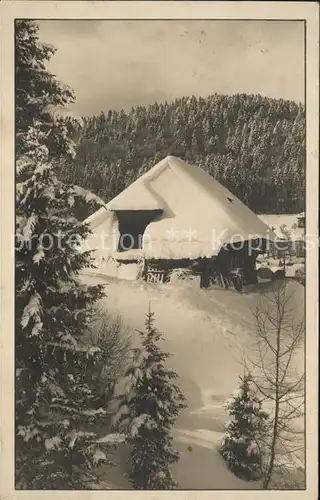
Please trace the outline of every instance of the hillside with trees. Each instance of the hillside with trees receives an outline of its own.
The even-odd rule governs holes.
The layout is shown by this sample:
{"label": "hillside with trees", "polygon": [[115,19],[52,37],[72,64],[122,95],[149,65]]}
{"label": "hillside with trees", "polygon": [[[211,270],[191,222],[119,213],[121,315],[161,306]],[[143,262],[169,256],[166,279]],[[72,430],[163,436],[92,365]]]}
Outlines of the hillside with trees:
{"label": "hillside with trees", "polygon": [[77,139],[76,160],[63,167],[63,174],[69,180],[91,190],[106,201],[111,199],[157,162],[168,155],[174,155],[200,166],[228,188],[253,210],[258,213],[296,213],[304,210],[305,174],[305,107],[294,102],[253,95],[240,94],[229,96],[215,94],[205,98],[184,97],[169,103],[156,103],[152,105],[135,107],[129,112],[110,110],[84,120],[84,127]]}
{"label": "hillside with trees", "polygon": [[[191,292],[184,286],[167,287],[165,294],[161,285],[101,277],[82,272],[94,267],[94,255],[90,249],[79,251],[78,242],[88,237],[92,230],[78,218],[116,194],[164,156],[173,154],[200,165],[224,183],[256,210],[296,210],[303,202],[304,168],[304,110],[294,103],[264,99],[260,96],[210,97],[206,99],[180,99],[174,103],[135,108],[129,114],[114,112],[80,120],[67,110],[76,98],[72,89],[58,81],[45,67],[56,49],[40,41],[37,24],[28,20],[17,20],[15,24],[15,314],[15,388],[15,489],[20,490],[41,490],[122,489],[127,479],[133,489],[201,489],[248,488],[242,479],[252,479],[260,465],[263,489],[273,488],[275,471],[281,479],[294,462],[288,460],[289,454],[304,455],[304,443],[298,443],[298,436],[304,436],[304,369],[302,348],[304,337],[303,308],[304,290],[295,282],[274,289],[276,293],[252,293],[249,305],[246,294]],[[260,404],[244,381],[228,409],[235,422],[227,425],[221,451],[226,465],[216,451],[221,432],[220,421],[223,398],[238,374],[240,347],[245,349],[244,367],[250,376],[258,366],[262,375],[251,379],[274,413],[267,428]],[[266,460],[259,450],[252,453],[257,430],[267,450]],[[196,431],[208,431],[211,441],[194,441]],[[161,331],[156,326],[151,301],[155,306]],[[295,469],[304,475],[303,458]],[[282,482],[288,490],[293,483],[286,478]],[[145,325],[139,328],[148,303]],[[203,407],[213,412],[204,415]]]}

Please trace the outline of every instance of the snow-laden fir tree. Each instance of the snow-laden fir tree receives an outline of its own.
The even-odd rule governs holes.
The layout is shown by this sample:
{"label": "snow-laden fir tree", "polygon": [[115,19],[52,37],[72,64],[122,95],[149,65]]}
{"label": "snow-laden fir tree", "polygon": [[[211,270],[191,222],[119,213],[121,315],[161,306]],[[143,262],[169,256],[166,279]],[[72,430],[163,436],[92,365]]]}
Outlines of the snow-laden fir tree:
{"label": "snow-laden fir tree", "polygon": [[185,398],[174,382],[179,377],[176,373],[164,365],[171,355],[163,351],[159,345],[161,334],[154,325],[154,313],[149,311],[146,315],[144,331],[139,331],[141,338],[141,348],[134,350],[134,361],[127,372],[124,395],[120,399],[120,408],[117,427],[121,432],[125,433],[132,448],[130,460],[130,479],[134,489],[153,490],[175,489],[177,485],[171,473],[171,465],[179,460],[179,453],[173,449],[172,431],[179,413],[185,406],[184,402]]}
{"label": "snow-laden fir tree", "polygon": [[225,460],[230,470],[237,476],[246,480],[255,480],[259,479],[261,475],[262,454],[262,446],[267,430],[267,426],[268,414],[262,408],[261,401],[254,395],[251,384],[251,378],[248,374],[240,378],[240,383],[239,388],[234,391],[232,396],[226,403],[227,414],[232,418],[226,423],[226,431],[222,439],[220,450],[222,456]]}
{"label": "snow-laden fir tree", "polygon": [[89,229],[72,215],[79,198],[84,198],[88,202],[95,197],[76,186],[65,184],[59,180],[58,171],[66,155],[73,155],[72,134],[80,124],[63,110],[57,113],[57,106],[63,107],[74,100],[72,91],[58,82],[45,68],[45,64],[55,50],[39,42],[37,25],[28,21],[17,21],[16,26],[16,225],[15,251],[16,259],[15,343],[16,365],[16,487],[21,489],[65,489],[86,488],[93,477],[89,469],[108,459],[105,448],[109,445],[106,438],[101,443],[91,428],[92,424],[105,426],[105,411],[92,409],[91,401],[97,396],[94,372],[102,349],[91,347],[83,341],[94,311],[93,306],[103,294],[102,286],[87,286],[79,282],[78,275],[82,268],[92,265],[89,251],[79,252],[76,242],[88,234]]}

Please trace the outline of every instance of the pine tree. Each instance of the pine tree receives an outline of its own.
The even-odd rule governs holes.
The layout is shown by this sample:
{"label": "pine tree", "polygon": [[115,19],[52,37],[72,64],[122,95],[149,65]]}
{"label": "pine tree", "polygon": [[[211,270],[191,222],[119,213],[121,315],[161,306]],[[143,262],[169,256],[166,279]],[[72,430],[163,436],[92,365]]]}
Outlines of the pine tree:
{"label": "pine tree", "polygon": [[227,401],[226,407],[228,415],[233,418],[226,423],[226,431],[222,440],[220,451],[230,470],[237,476],[246,480],[255,480],[260,478],[261,472],[261,440],[266,429],[266,423],[268,418],[268,414],[262,410],[261,402],[253,395],[250,383],[251,377],[246,375],[242,379],[240,376],[240,384],[239,389],[235,390],[231,399]]}
{"label": "pine tree", "polygon": [[[95,193],[110,199],[139,176],[139,171],[143,162],[152,166],[170,153],[193,163],[205,164],[209,155],[221,158],[222,169],[219,180],[252,209],[261,213],[275,211],[292,212],[304,210],[305,159],[305,124],[304,107],[293,102],[245,95],[225,96],[216,94],[203,99],[194,97],[177,99],[171,104],[154,104],[147,107],[137,107],[126,113],[108,113],[112,120],[96,117],[88,118],[81,134],[76,164],[72,166],[85,188],[95,189],[93,185],[97,164],[112,174],[113,181],[108,190],[101,191],[101,186]],[[124,161],[122,170],[117,170],[116,165],[119,160]],[[132,148],[132,141],[135,147],[134,154],[127,154]],[[209,174],[215,175],[214,168],[208,170]],[[232,161],[231,173],[227,171]]]}
{"label": "pine tree", "polygon": [[103,296],[103,287],[83,285],[79,280],[79,273],[83,268],[92,266],[89,252],[79,252],[76,242],[87,236],[89,229],[72,215],[79,198],[89,201],[98,199],[83,189],[62,182],[58,175],[60,165],[66,155],[73,155],[73,142],[70,135],[80,125],[69,113],[57,112],[55,105],[63,106],[73,101],[72,91],[61,84],[45,70],[45,64],[54,50],[39,43],[37,24],[27,21],[18,21],[16,26],[17,122],[16,195],[16,288],[15,315],[16,393],[16,488],[21,489],[74,489],[87,487],[92,478],[90,468],[108,459],[105,448],[109,444],[107,438],[101,443],[92,428],[93,423],[105,426],[105,410],[93,410],[91,403],[97,395],[98,386],[94,382],[93,374],[102,350],[89,345],[85,340],[97,300]]}
{"label": "pine tree", "polygon": [[164,366],[170,354],[162,351],[159,345],[161,335],[154,325],[154,313],[149,311],[146,315],[145,330],[140,332],[142,343],[141,349],[135,350],[135,360],[126,375],[127,384],[125,394],[121,396],[120,415],[118,424],[121,431],[127,433],[128,441],[132,446],[130,478],[134,489],[152,490],[173,489],[177,486],[170,469],[171,465],[179,460],[179,453],[173,449],[173,442],[172,431],[179,413],[185,406],[184,397],[174,382],[178,375]]}

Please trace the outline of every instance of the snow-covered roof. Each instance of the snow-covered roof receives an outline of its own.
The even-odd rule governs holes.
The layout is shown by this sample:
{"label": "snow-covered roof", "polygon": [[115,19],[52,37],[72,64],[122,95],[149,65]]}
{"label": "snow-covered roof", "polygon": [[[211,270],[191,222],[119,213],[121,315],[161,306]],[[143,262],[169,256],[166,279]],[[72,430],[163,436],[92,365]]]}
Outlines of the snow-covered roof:
{"label": "snow-covered roof", "polygon": [[[162,210],[161,216],[147,226],[143,241],[143,248],[146,258],[158,258],[173,259],[208,257],[218,254],[223,244],[244,240],[258,238],[274,239],[275,237],[269,227],[235,196],[201,168],[188,164],[180,159],[169,155],[143,175],[106,205],[108,211],[127,210]],[[97,220],[104,215],[101,209],[85,222],[91,223],[94,229]]]}
{"label": "snow-covered roof", "polygon": [[284,228],[285,231],[289,232],[290,238],[293,241],[297,241],[304,240],[305,234],[305,228],[298,228],[298,218],[305,216],[303,212],[302,214],[265,214],[259,215],[260,219],[271,228],[279,239],[282,239],[286,236],[281,228]]}
{"label": "snow-covered roof", "polygon": [[132,184],[107,204],[107,208],[114,211],[121,210],[156,210],[161,209],[161,201],[158,200],[148,185],[146,181],[140,178]]}

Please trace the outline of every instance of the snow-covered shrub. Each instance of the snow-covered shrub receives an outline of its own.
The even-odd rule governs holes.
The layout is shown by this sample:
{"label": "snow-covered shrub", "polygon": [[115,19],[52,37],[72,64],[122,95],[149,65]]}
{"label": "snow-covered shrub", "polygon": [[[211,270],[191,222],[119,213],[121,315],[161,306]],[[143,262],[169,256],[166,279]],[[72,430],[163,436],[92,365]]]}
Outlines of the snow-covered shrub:
{"label": "snow-covered shrub", "polygon": [[114,396],[114,388],[124,374],[131,359],[131,351],[132,341],[129,329],[124,324],[121,316],[113,317],[102,307],[97,307],[95,315],[90,325],[89,336],[89,340],[92,345],[98,346],[101,352],[100,362],[95,373],[100,389],[100,397],[97,402],[100,400],[104,407]]}
{"label": "snow-covered shrub", "polygon": [[302,266],[297,269],[296,268],[295,274],[295,278],[298,282],[304,286],[305,286],[306,279],[305,266]]}
{"label": "snow-covered shrub", "polygon": [[240,386],[233,394],[226,404],[227,413],[231,419],[227,422],[224,435],[221,442],[220,453],[226,462],[229,469],[237,476],[248,481],[260,479],[261,474],[261,451],[260,440],[266,430],[266,423],[268,419],[268,414],[262,410],[262,406],[260,400],[254,396],[250,384],[251,380],[249,376],[244,376],[240,381]]}
{"label": "snow-covered shrub", "polygon": [[154,314],[150,312],[146,315],[145,330],[140,332],[142,348],[134,350],[135,357],[133,362],[126,374],[126,383],[123,394],[120,398],[120,407],[117,425],[117,429],[128,436],[128,442],[132,445],[130,479],[135,489],[173,489],[177,487],[170,469],[171,465],[179,460],[179,453],[173,449],[172,429],[175,423],[180,410],[185,407],[184,402],[184,397],[174,381],[178,377],[176,373],[166,368],[165,363],[171,354],[162,351],[159,345],[162,336],[154,326]]}

